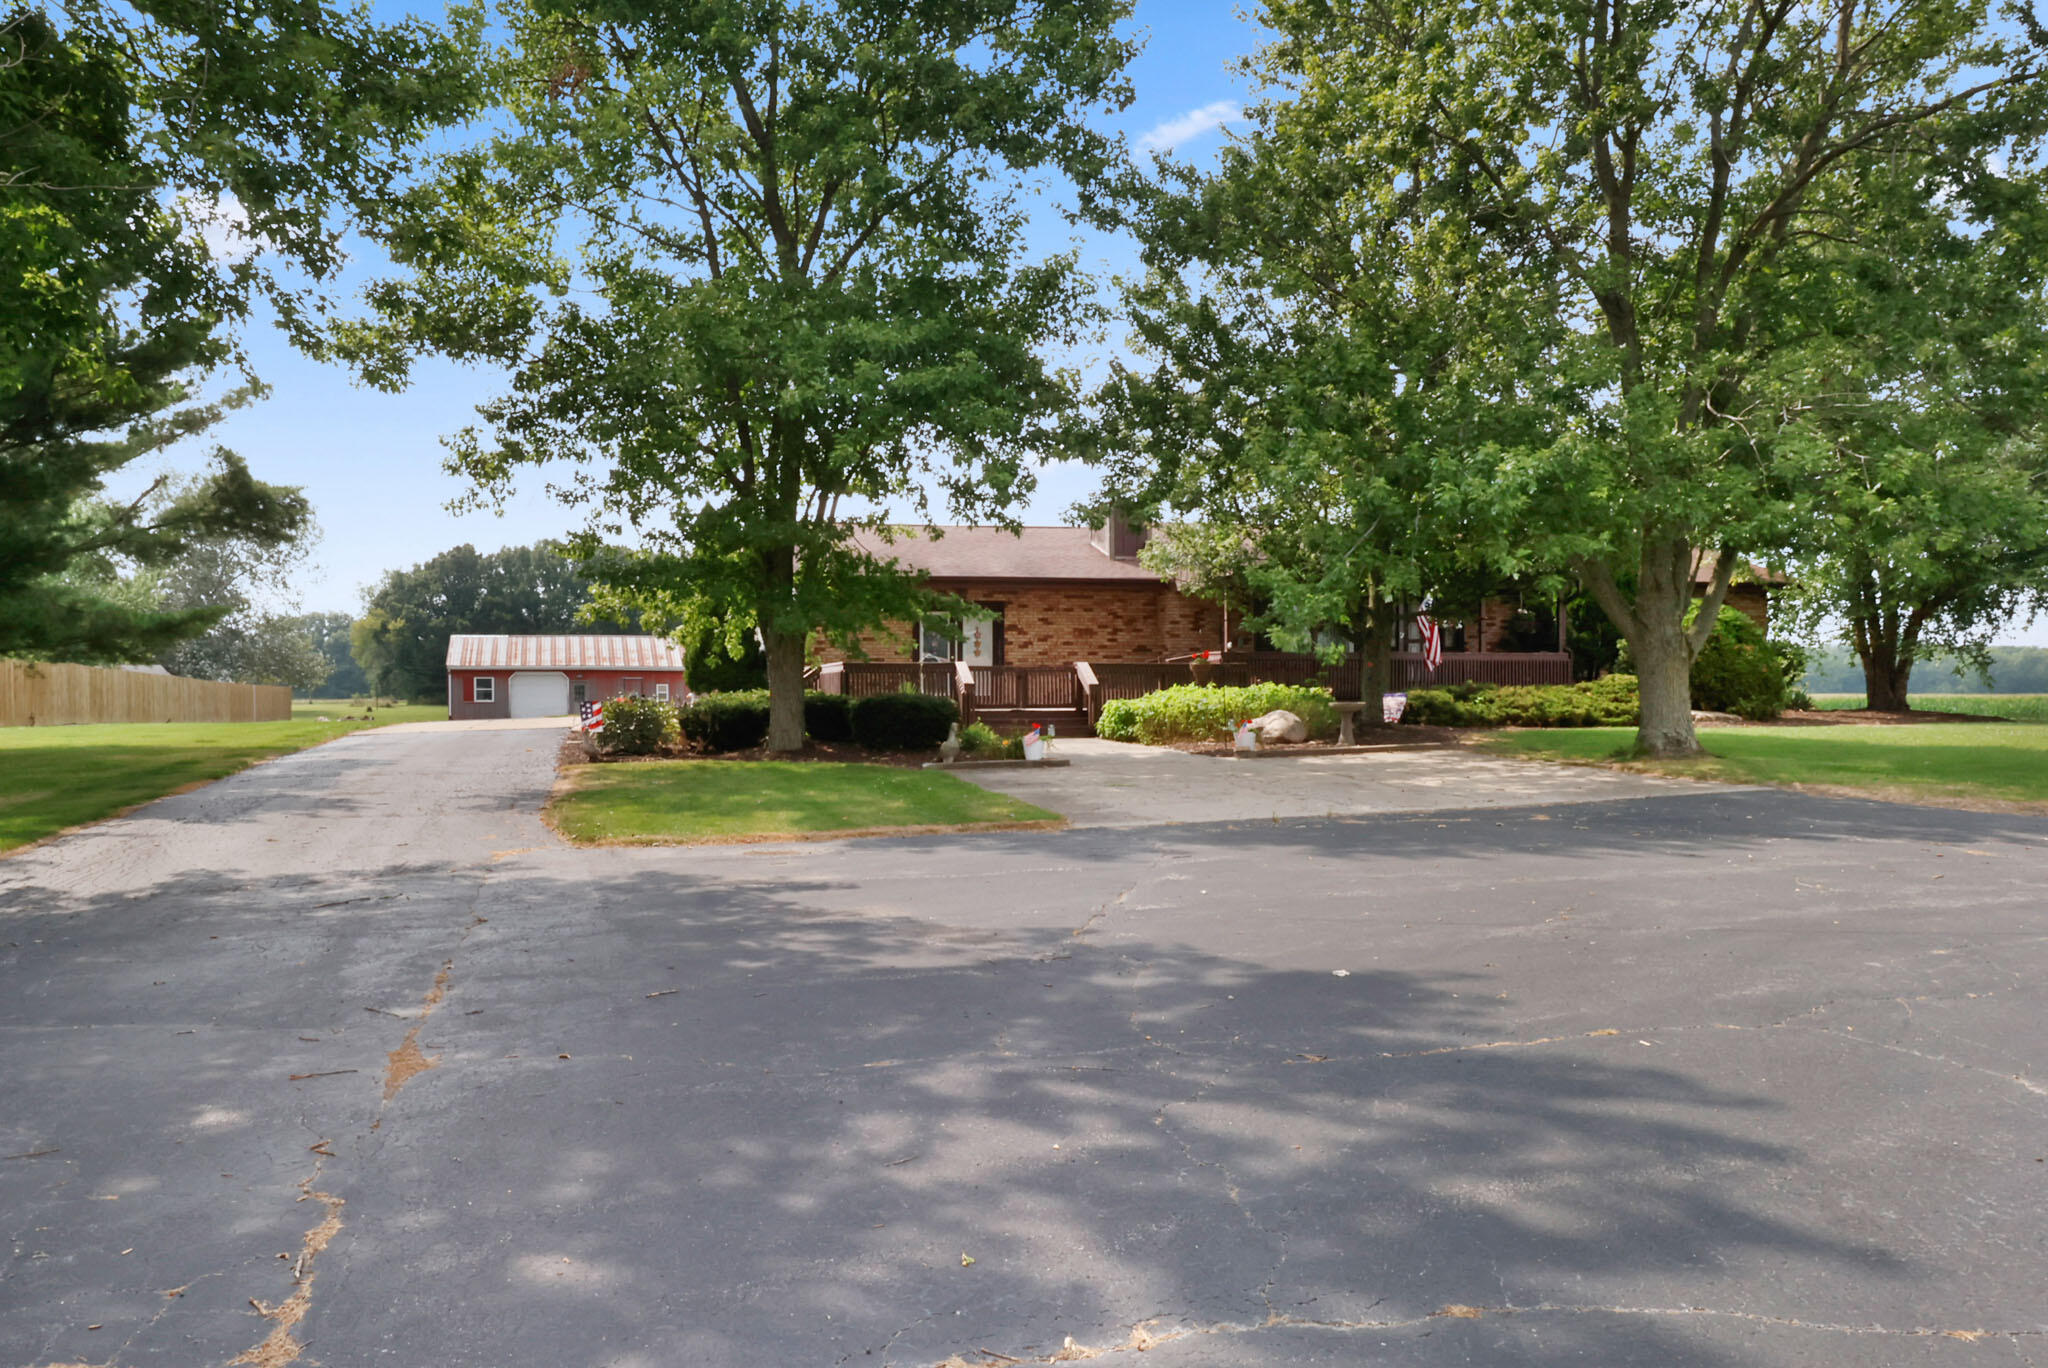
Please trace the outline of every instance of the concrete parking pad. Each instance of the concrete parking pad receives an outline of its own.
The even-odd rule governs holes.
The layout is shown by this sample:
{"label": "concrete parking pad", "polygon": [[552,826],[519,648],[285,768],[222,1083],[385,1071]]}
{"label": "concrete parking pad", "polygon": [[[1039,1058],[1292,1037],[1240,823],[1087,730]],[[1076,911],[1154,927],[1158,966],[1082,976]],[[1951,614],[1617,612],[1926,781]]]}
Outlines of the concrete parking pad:
{"label": "concrete parking pad", "polygon": [[2048,820],[1687,786],[1601,800],[1307,818],[742,848],[578,850],[555,841],[535,815],[552,781],[553,738],[540,730],[394,729],[357,733],[0,862],[0,1224],[0,1364],[694,1368],[1093,1362],[1197,1368],[1381,1364],[1404,1368],[2014,1368],[2048,1363]]}
{"label": "concrete parking pad", "polygon": [[1617,771],[1524,761],[1447,748],[1242,760],[1090,738],[1055,741],[1056,754],[1073,762],[1062,769],[961,771],[962,778],[1062,814],[1076,827],[1135,827],[1174,823],[1233,822],[1458,808],[1487,809],[1542,803],[1578,803],[1734,789]]}

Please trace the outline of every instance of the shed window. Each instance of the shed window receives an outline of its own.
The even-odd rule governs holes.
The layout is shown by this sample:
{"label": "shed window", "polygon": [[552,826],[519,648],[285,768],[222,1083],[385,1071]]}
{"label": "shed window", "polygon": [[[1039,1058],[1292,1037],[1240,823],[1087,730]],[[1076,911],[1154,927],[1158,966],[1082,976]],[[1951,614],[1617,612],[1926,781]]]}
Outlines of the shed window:
{"label": "shed window", "polygon": [[490,676],[476,676],[473,680],[472,700],[481,703],[495,702],[495,679]]}
{"label": "shed window", "polygon": [[659,701],[667,701],[670,697],[670,685],[665,682],[658,682],[655,686],[655,698]]}

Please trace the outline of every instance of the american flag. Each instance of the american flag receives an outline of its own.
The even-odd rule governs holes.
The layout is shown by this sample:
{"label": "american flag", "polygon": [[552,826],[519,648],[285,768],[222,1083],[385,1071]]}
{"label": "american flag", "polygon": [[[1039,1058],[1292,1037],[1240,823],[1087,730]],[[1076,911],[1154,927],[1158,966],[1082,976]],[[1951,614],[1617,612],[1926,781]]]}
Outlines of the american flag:
{"label": "american flag", "polygon": [[1426,669],[1433,675],[1440,665],[1443,656],[1441,630],[1431,617],[1424,611],[1416,616],[1416,623],[1422,638],[1422,652]]}
{"label": "american flag", "polygon": [[603,728],[603,704],[587,701],[581,704],[580,713],[582,728],[588,732],[600,732]]}

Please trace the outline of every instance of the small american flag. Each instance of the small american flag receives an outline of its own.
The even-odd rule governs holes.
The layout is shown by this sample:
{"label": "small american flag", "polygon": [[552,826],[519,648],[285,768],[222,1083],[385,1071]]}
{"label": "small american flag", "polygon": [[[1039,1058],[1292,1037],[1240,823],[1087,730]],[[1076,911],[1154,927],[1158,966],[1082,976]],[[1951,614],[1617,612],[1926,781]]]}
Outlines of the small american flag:
{"label": "small american flag", "polygon": [[1416,622],[1422,638],[1422,652],[1426,669],[1433,675],[1442,662],[1442,636],[1440,628],[1426,612],[1417,614]]}
{"label": "small american flag", "polygon": [[600,732],[603,728],[603,704],[587,701],[581,704],[580,713],[582,728],[588,732]]}

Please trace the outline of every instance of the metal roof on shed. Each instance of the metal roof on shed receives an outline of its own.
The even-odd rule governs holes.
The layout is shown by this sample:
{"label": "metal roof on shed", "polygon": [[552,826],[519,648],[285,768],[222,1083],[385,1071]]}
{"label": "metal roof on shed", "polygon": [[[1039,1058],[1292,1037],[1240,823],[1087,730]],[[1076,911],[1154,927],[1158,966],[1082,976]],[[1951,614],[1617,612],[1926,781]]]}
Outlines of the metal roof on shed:
{"label": "metal roof on shed", "polygon": [[483,670],[614,670],[684,670],[684,654],[680,646],[666,639],[643,635],[548,635],[458,634],[450,637],[446,660],[448,669]]}

